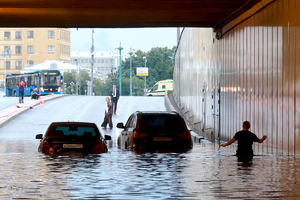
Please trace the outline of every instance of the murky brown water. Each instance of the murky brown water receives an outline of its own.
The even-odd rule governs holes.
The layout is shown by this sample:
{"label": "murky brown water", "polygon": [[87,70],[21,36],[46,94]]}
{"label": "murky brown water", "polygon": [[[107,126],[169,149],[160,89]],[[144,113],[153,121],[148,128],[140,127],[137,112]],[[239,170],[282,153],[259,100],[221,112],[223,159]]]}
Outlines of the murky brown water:
{"label": "murky brown water", "polygon": [[298,181],[300,174],[300,158],[267,155],[254,157],[252,163],[237,162],[236,157],[232,156],[232,149],[228,148],[219,150],[217,146],[208,142],[194,145],[194,149],[187,153],[152,153],[136,154],[132,152],[119,150],[114,144],[107,154],[85,156],[78,154],[60,156],[55,158],[43,155],[37,152],[37,141],[12,141],[4,138],[0,142],[0,199],[22,199],[26,198],[35,199],[206,199],[286,199],[295,199],[300,198],[300,185]]}

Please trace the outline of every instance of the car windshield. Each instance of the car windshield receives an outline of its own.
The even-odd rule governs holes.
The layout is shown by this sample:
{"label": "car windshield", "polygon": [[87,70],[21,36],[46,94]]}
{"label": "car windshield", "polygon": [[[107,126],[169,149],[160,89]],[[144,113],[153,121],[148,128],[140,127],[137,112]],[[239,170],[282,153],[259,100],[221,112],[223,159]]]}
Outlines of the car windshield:
{"label": "car windshield", "polygon": [[174,131],[179,132],[186,130],[186,126],[184,121],[183,120],[183,119],[178,116],[172,115],[168,116],[162,115],[158,115],[156,116],[143,116],[139,121],[139,129],[145,131],[156,131],[158,130],[166,132]]}
{"label": "car windshield", "polygon": [[48,136],[50,136],[57,135],[58,133],[62,136],[72,136],[70,135],[77,136],[96,136],[98,135],[94,127],[86,126],[57,126],[53,129],[52,130],[54,131],[50,131]]}

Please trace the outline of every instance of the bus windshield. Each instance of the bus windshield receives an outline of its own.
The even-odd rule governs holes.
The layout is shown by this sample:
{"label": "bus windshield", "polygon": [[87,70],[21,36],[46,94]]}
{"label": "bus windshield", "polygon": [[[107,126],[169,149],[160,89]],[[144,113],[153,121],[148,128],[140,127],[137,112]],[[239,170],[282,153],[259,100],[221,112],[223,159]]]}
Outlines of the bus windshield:
{"label": "bus windshield", "polygon": [[42,72],[41,79],[41,86],[48,85],[55,85],[59,86],[60,84],[60,76],[59,72],[44,72],[43,74]]}

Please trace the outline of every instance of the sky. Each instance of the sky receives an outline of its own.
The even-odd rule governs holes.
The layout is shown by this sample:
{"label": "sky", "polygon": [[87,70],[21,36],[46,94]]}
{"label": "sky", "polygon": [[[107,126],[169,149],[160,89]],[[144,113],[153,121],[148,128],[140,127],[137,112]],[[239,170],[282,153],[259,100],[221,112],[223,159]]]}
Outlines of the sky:
{"label": "sky", "polygon": [[[177,28],[117,28],[113,29],[103,28],[94,28],[94,43],[95,51],[102,52],[107,52],[111,51],[119,54],[119,50],[115,49],[120,47],[120,42],[123,49],[122,54],[128,55],[130,48],[137,50],[141,50],[145,52],[149,51],[153,48],[158,47],[163,47],[172,48],[177,45]],[[77,29],[73,28],[71,31],[71,52],[75,52],[79,50],[82,52],[90,52],[92,44],[92,28],[81,28]]]}

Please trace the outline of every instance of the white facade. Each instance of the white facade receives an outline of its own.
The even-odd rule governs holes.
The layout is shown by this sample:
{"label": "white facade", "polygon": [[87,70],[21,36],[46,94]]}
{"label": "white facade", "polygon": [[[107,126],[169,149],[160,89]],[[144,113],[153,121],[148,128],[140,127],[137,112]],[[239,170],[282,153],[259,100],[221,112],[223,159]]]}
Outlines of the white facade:
{"label": "white facade", "polygon": [[[119,62],[120,56],[116,54],[109,52],[96,52],[95,51],[94,56],[93,75],[97,77],[103,78],[107,78],[107,75],[111,73],[113,69],[116,72],[119,66],[120,60]],[[91,73],[92,60],[92,56],[90,52],[83,52],[77,51],[79,52],[72,52],[71,55],[71,64],[76,65],[82,69],[87,71]]]}

